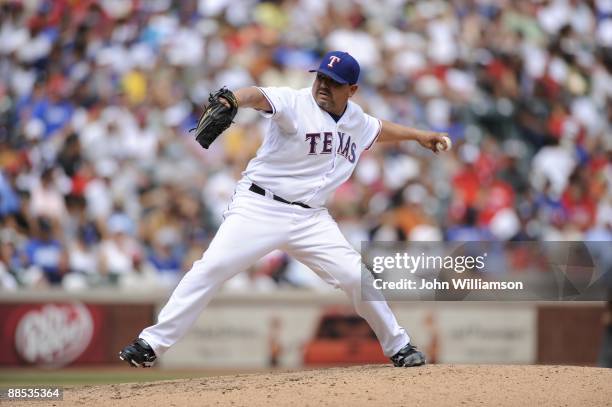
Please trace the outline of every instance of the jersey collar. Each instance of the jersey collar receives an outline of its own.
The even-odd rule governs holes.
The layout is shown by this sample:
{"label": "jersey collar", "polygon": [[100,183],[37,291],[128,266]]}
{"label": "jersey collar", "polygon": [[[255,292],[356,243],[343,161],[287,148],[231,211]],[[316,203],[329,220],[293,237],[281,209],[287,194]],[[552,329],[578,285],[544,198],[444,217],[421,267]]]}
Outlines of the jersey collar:
{"label": "jersey collar", "polygon": [[323,109],[317,104],[312,93],[309,88],[309,92],[310,98],[312,102],[316,107],[320,109],[322,113],[332,119],[338,125],[347,117],[350,115],[351,111],[351,100],[347,101],[347,104],[344,111],[337,120],[335,120],[334,115]]}
{"label": "jersey collar", "polygon": [[339,115],[337,115],[328,111],[325,111],[336,121],[334,122],[339,122],[348,109],[348,101],[347,104],[345,107],[344,111]]}

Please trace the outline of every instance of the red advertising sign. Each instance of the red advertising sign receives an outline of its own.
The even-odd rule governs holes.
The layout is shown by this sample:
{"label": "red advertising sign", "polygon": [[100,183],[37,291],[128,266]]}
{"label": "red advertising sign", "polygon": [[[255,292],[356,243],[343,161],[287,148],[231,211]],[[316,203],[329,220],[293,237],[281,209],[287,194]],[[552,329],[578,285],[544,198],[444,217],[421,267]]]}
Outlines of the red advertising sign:
{"label": "red advertising sign", "polygon": [[[16,304],[0,303],[0,325],[2,332],[0,339],[0,366],[28,365],[41,367],[56,368],[73,364],[113,363],[120,343],[129,341],[139,333],[139,327],[134,325],[134,311],[139,311],[139,324],[143,327],[151,322],[153,305],[144,305],[98,304],[86,304],[79,302],[54,302],[52,303]],[[127,313],[121,312],[121,308],[131,310]]]}

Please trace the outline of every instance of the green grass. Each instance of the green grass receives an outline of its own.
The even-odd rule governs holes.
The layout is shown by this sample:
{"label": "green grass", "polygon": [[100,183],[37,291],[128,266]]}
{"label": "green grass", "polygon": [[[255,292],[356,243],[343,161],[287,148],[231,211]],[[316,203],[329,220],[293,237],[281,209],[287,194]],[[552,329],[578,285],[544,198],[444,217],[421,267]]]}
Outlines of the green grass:
{"label": "green grass", "polygon": [[41,385],[74,386],[123,383],[130,382],[143,382],[203,377],[222,374],[226,374],[230,372],[192,371],[177,371],[158,369],[133,369],[127,368],[75,369],[48,370],[36,369],[0,369],[0,388],[9,385],[19,385],[26,386]]}

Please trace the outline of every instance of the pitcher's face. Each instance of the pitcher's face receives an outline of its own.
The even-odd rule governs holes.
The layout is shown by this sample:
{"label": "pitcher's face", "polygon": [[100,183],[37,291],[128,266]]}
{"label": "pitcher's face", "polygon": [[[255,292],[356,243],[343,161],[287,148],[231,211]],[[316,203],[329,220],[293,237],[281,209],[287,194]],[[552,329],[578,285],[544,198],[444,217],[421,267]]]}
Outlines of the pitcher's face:
{"label": "pitcher's face", "polygon": [[312,93],[315,100],[322,109],[338,115],[342,114],[350,97],[355,93],[358,87],[357,85],[341,84],[335,81],[329,77],[318,72],[312,87]]}

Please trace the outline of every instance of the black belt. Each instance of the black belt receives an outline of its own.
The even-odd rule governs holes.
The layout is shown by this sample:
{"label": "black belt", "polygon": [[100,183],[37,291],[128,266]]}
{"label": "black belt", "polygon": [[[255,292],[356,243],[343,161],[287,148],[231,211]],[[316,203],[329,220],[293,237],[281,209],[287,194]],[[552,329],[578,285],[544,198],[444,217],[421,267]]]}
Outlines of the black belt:
{"label": "black belt", "polygon": [[[310,209],[311,207],[303,203],[299,202],[291,202],[279,196],[273,194],[273,198],[274,200],[288,204],[295,205],[305,208]],[[266,196],[265,190],[256,184],[252,183],[249,189],[251,191],[260,195]]]}

